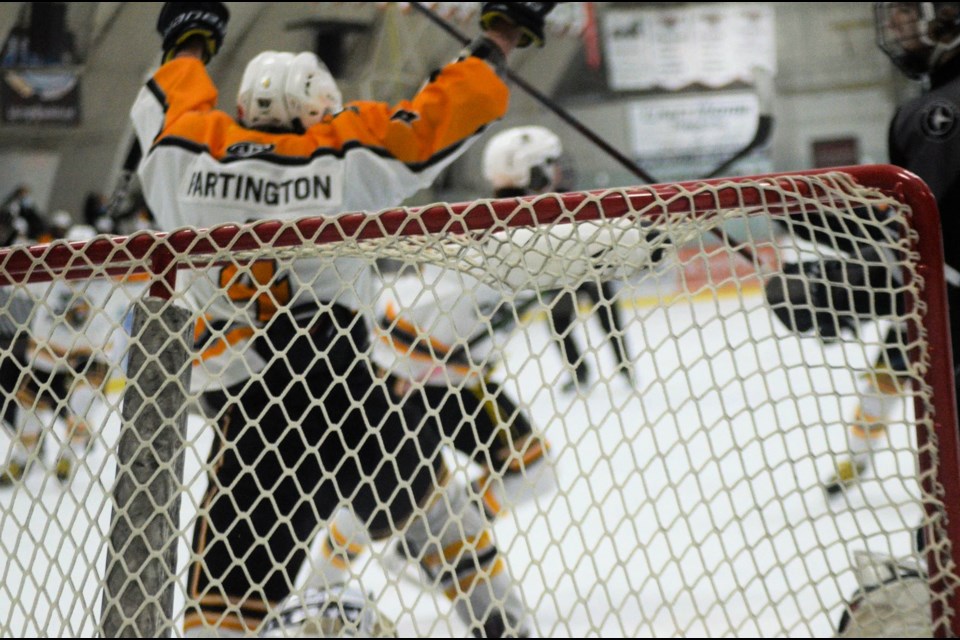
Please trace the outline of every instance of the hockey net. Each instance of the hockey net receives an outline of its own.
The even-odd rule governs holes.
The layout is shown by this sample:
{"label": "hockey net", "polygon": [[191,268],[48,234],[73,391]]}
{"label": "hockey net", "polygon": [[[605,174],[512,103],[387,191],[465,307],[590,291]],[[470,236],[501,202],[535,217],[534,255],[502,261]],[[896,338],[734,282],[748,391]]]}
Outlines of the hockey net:
{"label": "hockey net", "polygon": [[[959,538],[957,434],[939,222],[927,188],[914,177],[886,165],[389,210],[9,249],[2,253],[2,462],[7,476],[0,491],[0,635],[20,637],[183,634],[197,598],[221,598],[222,623],[250,600],[263,599],[262,584],[229,594],[224,575],[281,573],[291,558],[234,551],[198,597],[195,589],[194,525],[209,509],[208,474],[224,459],[210,449],[237,446],[200,395],[264,377],[264,366],[252,356],[310,363],[334,356],[290,351],[266,332],[292,309],[328,312],[309,292],[359,306],[372,343],[357,359],[391,395],[410,438],[425,438],[434,421],[413,422],[401,399],[427,386],[453,397],[469,388],[506,423],[524,415],[547,452],[536,469],[524,467],[527,449],[493,472],[513,473],[503,512],[489,527],[511,590],[522,601],[527,633],[545,636],[832,636],[843,617],[893,633],[958,634],[955,544]],[[439,585],[395,572],[395,544],[405,529],[361,547],[346,572],[371,605],[403,635],[467,635],[484,614],[464,607],[470,585]],[[275,506],[275,517],[264,525],[235,501],[252,491],[278,505],[282,496],[316,513],[316,525],[291,537],[302,571],[285,578],[288,591],[322,572],[320,548],[336,506],[352,506],[357,496],[336,494],[315,507],[316,486],[301,487],[300,459],[286,459],[278,473],[285,481],[218,487],[238,522],[267,535],[290,525],[295,508]],[[850,457],[859,407],[881,400],[891,407],[870,440],[869,467],[833,495],[825,490],[838,462]],[[281,412],[237,418],[265,442],[264,456],[313,426],[275,418],[292,402],[280,388],[263,403]],[[581,291],[572,334],[589,374],[576,384],[548,314],[566,293]],[[464,485],[483,476],[491,452],[459,450],[456,436],[441,436],[445,474],[435,484]],[[611,282],[629,362],[619,364],[582,285]],[[323,393],[312,404],[334,424],[346,410]],[[478,430],[479,414],[462,410],[461,425],[444,412],[444,429]],[[508,420],[493,395],[503,393],[516,411]],[[303,632],[289,615],[274,633]],[[377,360],[374,347],[393,347],[393,360]],[[859,597],[881,585],[882,602]],[[316,457],[317,446],[301,445],[302,459]],[[416,506],[412,521],[425,514],[429,501]]]}

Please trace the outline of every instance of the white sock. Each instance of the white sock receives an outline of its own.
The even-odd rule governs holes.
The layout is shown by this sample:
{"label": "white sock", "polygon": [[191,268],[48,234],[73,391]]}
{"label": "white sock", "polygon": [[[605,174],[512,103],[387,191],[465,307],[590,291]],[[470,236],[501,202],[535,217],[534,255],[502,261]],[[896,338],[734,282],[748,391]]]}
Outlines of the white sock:
{"label": "white sock", "polygon": [[370,545],[370,538],[364,526],[349,509],[339,509],[319,542],[318,549],[311,560],[304,565],[305,577],[300,582],[307,588],[323,590],[334,584],[344,583],[355,577],[352,568],[352,562]]}
{"label": "white sock", "polygon": [[426,513],[412,521],[404,537],[409,551],[430,573],[437,576],[433,587],[443,592],[453,603],[458,614],[474,633],[482,633],[484,637],[527,636],[527,610],[515,589],[515,583],[506,568],[506,563],[494,544],[486,519],[469,498],[464,485],[451,481],[427,509]]}
{"label": "white sock", "polygon": [[901,385],[892,374],[879,370],[866,376],[861,402],[848,429],[850,450],[855,461],[859,463],[868,463],[873,451],[885,442],[887,425],[901,399],[903,391]]}

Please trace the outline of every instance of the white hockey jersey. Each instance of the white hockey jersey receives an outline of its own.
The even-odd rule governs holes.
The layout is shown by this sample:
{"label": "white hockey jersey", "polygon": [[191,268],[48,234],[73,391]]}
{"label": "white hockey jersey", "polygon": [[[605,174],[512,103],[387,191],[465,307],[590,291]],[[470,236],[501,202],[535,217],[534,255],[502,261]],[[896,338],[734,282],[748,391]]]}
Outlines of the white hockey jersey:
{"label": "white hockey jersey", "polygon": [[[147,151],[138,169],[145,199],[162,230],[276,219],[288,220],[348,212],[371,212],[394,206],[429,184],[491,123],[506,114],[509,91],[490,65],[475,56],[446,65],[412,98],[393,107],[379,102],[356,102],[299,135],[262,132],[241,127],[229,114],[214,109],[218,94],[201,61],[185,57],[163,64],[140,93],[131,114],[141,147]],[[204,345],[204,370],[228,385],[257,364],[238,362],[235,342],[250,338],[243,328],[265,324],[279,306],[294,307],[301,303],[332,301],[369,313],[375,299],[369,260],[344,257],[301,259],[289,270],[277,273],[274,263],[258,262],[256,268],[238,270],[236,265],[180,273],[177,286],[187,290],[191,306],[209,319],[227,323],[227,330],[218,330],[216,341]],[[238,367],[231,375],[225,369],[231,362]]]}
{"label": "white hockey jersey", "polygon": [[502,292],[482,283],[466,273],[427,264],[422,266],[418,274],[401,276],[384,290],[377,303],[376,339],[373,350],[374,361],[384,370],[411,382],[440,386],[459,386],[478,382],[495,366],[511,331],[526,308],[538,301],[532,296],[505,298]]}
{"label": "white hockey jersey", "polygon": [[59,281],[29,286],[32,295],[38,301],[35,306],[30,328],[31,344],[28,350],[28,358],[32,365],[41,370],[54,372],[68,370],[72,361],[89,357],[116,367],[121,364],[127,342],[124,320],[131,305],[142,293],[145,282],[126,282],[110,278],[96,278],[91,280]]}

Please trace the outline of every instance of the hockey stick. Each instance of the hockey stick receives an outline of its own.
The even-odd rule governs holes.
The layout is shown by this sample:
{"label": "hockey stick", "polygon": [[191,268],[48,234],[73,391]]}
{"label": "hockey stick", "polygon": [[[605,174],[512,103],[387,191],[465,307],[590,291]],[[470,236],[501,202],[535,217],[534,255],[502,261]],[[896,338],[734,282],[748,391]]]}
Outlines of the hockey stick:
{"label": "hockey stick", "polygon": [[[774,121],[771,111],[773,90],[771,76],[767,70],[759,68],[754,68],[753,72],[758,98],[759,113],[756,130],[753,137],[748,144],[735,153],[704,176],[703,179],[719,177],[737,162],[765,144],[773,131]],[[733,248],[755,265],[762,273],[764,264],[757,259],[750,250],[742,246],[736,246],[727,234],[721,230],[713,230],[715,234],[729,247]]]}
{"label": "hockey stick", "polygon": [[[617,161],[625,168],[648,184],[654,184],[658,182],[653,176],[612,146],[570,114],[508,68],[505,68],[505,76],[531,97],[556,115]],[[420,2],[411,2],[409,4],[464,45],[468,44],[471,40],[454,26],[446,21]]]}
{"label": "hockey stick", "polygon": [[106,208],[106,213],[114,223],[123,220],[129,213],[123,211],[123,207],[129,195],[130,187],[135,175],[137,167],[142,157],[142,150],[138,138],[134,135],[128,153]]}
{"label": "hockey stick", "polygon": [[[659,181],[635,162],[631,160],[542,93],[536,89],[507,67],[504,72],[507,78],[523,90],[531,97],[557,116],[618,162],[629,171],[647,184],[655,184]],[[464,45],[469,44],[470,40],[466,35],[420,2],[410,2],[411,6]],[[743,246],[735,246],[721,229],[710,229],[709,231],[718,237],[729,247],[758,267],[762,266],[752,251]],[[759,142],[755,145],[746,147],[714,170],[712,174],[723,170],[764,141],[772,128],[772,117],[761,140],[759,126],[754,139]]]}
{"label": "hockey stick", "polygon": [[719,177],[734,164],[767,142],[773,130],[774,122],[772,114],[772,101],[773,91],[772,78],[769,70],[758,66],[753,68],[753,84],[756,90],[759,112],[757,127],[753,137],[748,144],[736,152],[704,176],[703,179]]}
{"label": "hockey stick", "polygon": [[751,152],[765,144],[773,130],[773,116],[767,113],[761,113],[758,119],[757,129],[752,140],[744,147],[704,176],[703,179],[708,179],[718,177],[734,164],[751,153]]}

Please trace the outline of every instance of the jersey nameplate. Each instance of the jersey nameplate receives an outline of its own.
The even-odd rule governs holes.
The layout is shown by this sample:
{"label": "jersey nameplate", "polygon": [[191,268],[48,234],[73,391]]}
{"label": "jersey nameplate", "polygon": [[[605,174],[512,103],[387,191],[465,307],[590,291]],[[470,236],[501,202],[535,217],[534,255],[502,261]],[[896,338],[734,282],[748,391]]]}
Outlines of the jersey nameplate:
{"label": "jersey nameplate", "polygon": [[325,206],[340,204],[342,197],[342,185],[339,177],[330,173],[310,172],[298,177],[286,177],[282,179],[274,179],[245,172],[234,172],[218,169],[203,169],[191,172],[184,184],[183,200],[193,202],[211,202],[262,205],[299,208],[304,205],[316,204]]}

